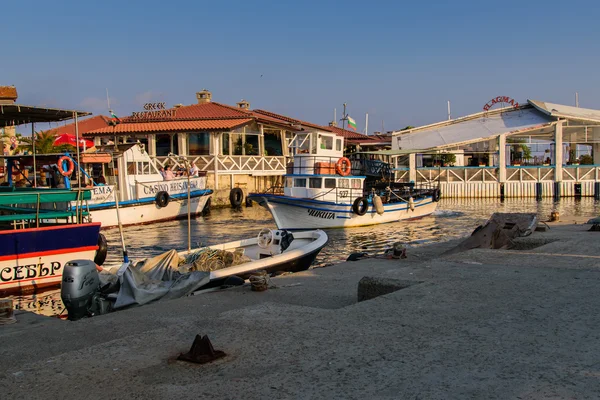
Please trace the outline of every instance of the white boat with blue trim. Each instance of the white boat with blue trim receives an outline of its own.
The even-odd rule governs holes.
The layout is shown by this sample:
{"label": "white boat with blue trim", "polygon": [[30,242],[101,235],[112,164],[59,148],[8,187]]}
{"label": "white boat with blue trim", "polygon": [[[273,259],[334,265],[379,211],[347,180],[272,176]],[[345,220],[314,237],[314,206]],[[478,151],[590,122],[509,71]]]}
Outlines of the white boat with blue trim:
{"label": "white boat with blue trim", "polygon": [[434,212],[440,197],[439,189],[431,187],[416,188],[413,184],[398,183],[382,180],[382,176],[375,180],[360,173],[364,172],[360,162],[353,162],[343,156],[343,138],[331,133],[319,132],[309,132],[296,135],[289,146],[294,152],[294,161],[288,168],[283,193],[251,193],[248,197],[270,211],[279,229],[292,230],[355,227],[421,218]]}
{"label": "white boat with blue trim", "polygon": [[208,203],[213,191],[206,188],[206,176],[190,176],[188,181],[187,172],[183,172],[181,176],[165,181],[159,170],[142,145],[133,143],[108,146],[97,153],[85,153],[81,155],[83,170],[88,180],[93,182],[92,197],[87,206],[92,221],[101,222],[103,228],[117,227],[116,199],[120,210],[120,221],[122,226],[153,223],[187,217],[188,211],[188,183],[189,182],[190,212],[192,216],[200,214],[210,206]]}

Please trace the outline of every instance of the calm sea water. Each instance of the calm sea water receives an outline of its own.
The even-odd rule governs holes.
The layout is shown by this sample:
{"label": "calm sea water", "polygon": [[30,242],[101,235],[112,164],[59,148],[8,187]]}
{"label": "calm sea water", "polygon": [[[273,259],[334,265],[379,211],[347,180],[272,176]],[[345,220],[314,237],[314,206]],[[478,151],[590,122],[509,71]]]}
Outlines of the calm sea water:
{"label": "calm sea water", "polygon": [[[314,266],[322,267],[344,261],[350,253],[360,251],[371,253],[383,252],[397,242],[405,242],[410,247],[448,240],[468,235],[479,225],[486,221],[493,212],[535,212],[543,220],[547,220],[552,211],[559,211],[561,217],[574,216],[594,217],[600,215],[600,202],[586,198],[581,200],[564,199],[557,203],[547,199],[539,202],[525,199],[500,201],[495,199],[483,200],[441,200],[437,211],[432,215],[418,220],[347,229],[332,229],[327,231],[330,241],[318,256]],[[270,213],[257,205],[237,211],[229,209],[213,209],[211,214],[191,221],[191,237],[192,247],[222,243],[256,236],[262,227],[276,228]],[[171,249],[186,250],[188,242],[188,228],[187,219],[157,224],[124,228],[124,238],[130,259],[136,260],[156,255]],[[16,307],[46,315],[59,315],[63,310],[59,289],[36,294],[12,297]],[[119,263],[123,260],[118,228],[103,232],[109,244],[109,254],[105,264]]]}

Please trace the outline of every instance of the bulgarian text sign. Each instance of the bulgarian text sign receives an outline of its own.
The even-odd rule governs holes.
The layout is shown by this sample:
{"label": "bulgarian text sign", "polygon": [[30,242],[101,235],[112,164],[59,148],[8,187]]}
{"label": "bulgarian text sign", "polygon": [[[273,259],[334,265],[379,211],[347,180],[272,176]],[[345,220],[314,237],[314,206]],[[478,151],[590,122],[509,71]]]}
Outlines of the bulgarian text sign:
{"label": "bulgarian text sign", "polygon": [[483,108],[484,111],[489,111],[489,109],[493,106],[497,104],[510,105],[514,107],[514,108],[518,108],[519,104],[518,102],[511,98],[506,96],[499,96],[495,98],[494,98],[485,104]]}

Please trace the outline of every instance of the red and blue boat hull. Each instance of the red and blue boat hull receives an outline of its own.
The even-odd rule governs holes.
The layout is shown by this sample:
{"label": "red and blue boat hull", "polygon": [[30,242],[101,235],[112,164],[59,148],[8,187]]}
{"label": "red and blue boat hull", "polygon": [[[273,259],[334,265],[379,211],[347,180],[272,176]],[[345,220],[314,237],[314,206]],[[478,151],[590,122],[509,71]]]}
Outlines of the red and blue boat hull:
{"label": "red and blue boat hull", "polygon": [[5,295],[27,291],[33,291],[48,287],[60,285],[63,268],[66,262],[77,259],[94,259],[98,244],[98,239],[100,228],[100,223],[61,225],[35,228],[0,231],[0,295]]}

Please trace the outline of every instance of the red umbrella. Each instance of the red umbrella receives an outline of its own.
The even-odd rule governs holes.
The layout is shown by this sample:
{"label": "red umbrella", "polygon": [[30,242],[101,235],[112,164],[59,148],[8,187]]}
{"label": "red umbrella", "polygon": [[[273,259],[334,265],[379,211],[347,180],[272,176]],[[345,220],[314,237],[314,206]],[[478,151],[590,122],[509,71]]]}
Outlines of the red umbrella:
{"label": "red umbrella", "polygon": [[[62,134],[62,135],[57,136],[54,142],[55,147],[56,146],[64,144],[75,146],[77,142],[76,137],[75,135],[66,134]],[[83,147],[90,148],[94,146],[94,144],[92,141],[81,138],[79,140],[79,147]]]}

